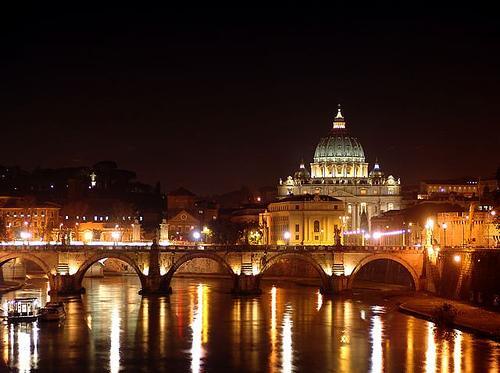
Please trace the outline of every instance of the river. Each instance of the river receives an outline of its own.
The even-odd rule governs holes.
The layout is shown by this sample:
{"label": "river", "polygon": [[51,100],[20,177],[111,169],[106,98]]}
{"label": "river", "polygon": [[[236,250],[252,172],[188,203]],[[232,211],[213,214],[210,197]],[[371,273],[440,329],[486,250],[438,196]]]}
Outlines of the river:
{"label": "river", "polygon": [[[457,330],[441,331],[431,323],[398,312],[393,304],[379,296],[360,294],[350,299],[325,299],[314,288],[283,283],[263,282],[263,295],[255,298],[234,298],[229,293],[231,282],[221,279],[175,278],[172,283],[173,293],[170,297],[142,297],[137,294],[140,288],[139,280],[131,275],[83,280],[87,291],[82,297],[66,300],[67,319],[62,323],[3,324],[0,328],[0,352],[4,365],[14,371],[67,372],[163,372],[404,372],[498,372],[500,365],[500,344]],[[32,279],[30,289],[2,295],[2,303],[14,297],[33,295],[40,297],[43,303],[47,300],[47,282]]]}

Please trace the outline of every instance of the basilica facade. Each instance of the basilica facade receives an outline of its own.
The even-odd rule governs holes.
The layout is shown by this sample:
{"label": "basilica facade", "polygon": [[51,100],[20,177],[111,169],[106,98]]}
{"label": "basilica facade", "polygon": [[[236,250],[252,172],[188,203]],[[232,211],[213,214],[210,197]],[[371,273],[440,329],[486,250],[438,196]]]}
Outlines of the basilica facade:
{"label": "basilica facade", "polygon": [[286,198],[292,195],[313,194],[325,195],[337,198],[344,202],[343,231],[353,230],[368,231],[370,227],[370,218],[386,211],[401,209],[401,201],[400,180],[390,175],[385,175],[379,163],[375,162],[373,168],[370,170],[362,145],[356,138],[350,135],[343,115],[339,107],[329,134],[321,138],[317,146],[309,170],[302,161],[298,170],[284,180],[280,179],[278,187],[278,198]]}

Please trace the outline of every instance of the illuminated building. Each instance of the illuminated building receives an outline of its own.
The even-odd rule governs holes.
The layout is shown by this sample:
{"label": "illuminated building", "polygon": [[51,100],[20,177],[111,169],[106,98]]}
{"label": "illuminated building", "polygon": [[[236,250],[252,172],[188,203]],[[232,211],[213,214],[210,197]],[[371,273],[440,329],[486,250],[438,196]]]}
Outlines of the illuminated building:
{"label": "illuminated building", "polygon": [[386,176],[377,160],[369,173],[369,165],[365,160],[365,154],[362,146],[358,140],[350,135],[347,129],[345,120],[339,107],[329,134],[320,139],[315,151],[313,161],[310,165],[310,172],[302,161],[298,171],[284,180],[280,180],[278,187],[278,198],[284,198],[291,195],[316,194],[332,196],[344,202],[348,229],[359,229],[368,230],[371,217],[385,211],[401,209],[400,180],[395,178],[391,175]]}
{"label": "illuminated building", "polygon": [[181,187],[167,194],[167,211],[168,237],[173,241],[193,241],[192,233],[201,230],[203,226],[209,225],[210,222],[217,219],[218,215],[218,206],[210,201],[202,200],[198,200],[195,194],[186,189]]}
{"label": "illuminated building", "polygon": [[60,224],[58,228],[52,230],[52,241],[60,241],[64,237],[65,240],[76,241],[80,241],[85,243],[100,242],[140,242],[143,237],[143,232],[138,221],[131,223],[117,224],[113,222],[97,222],[92,221],[88,222],[82,222],[69,225],[68,223]]}
{"label": "illuminated building", "polygon": [[4,240],[45,240],[49,238],[51,234],[51,230],[59,225],[59,215],[60,207],[53,203],[38,203],[32,200],[16,197],[0,198],[0,222],[5,225],[5,235]]}
{"label": "illuminated building", "polygon": [[500,224],[497,214],[497,209],[489,211],[474,211],[466,213],[451,212],[445,213],[439,213],[437,216],[437,225],[435,229],[435,236],[438,237],[440,245],[450,247],[459,247],[463,246],[468,247],[487,248],[500,247]]}
{"label": "illuminated building", "polygon": [[345,219],[344,212],[344,203],[338,199],[328,196],[304,194],[305,195],[289,196],[278,201],[269,204],[267,211],[259,215],[259,222],[263,232],[263,244],[271,244],[312,245],[333,245],[340,242]]}
{"label": "illuminated building", "polygon": [[449,195],[462,196],[468,198],[478,197],[480,193],[480,185],[478,179],[457,179],[455,180],[432,180],[422,181],[420,184],[420,192],[419,199],[431,199],[438,196]]}

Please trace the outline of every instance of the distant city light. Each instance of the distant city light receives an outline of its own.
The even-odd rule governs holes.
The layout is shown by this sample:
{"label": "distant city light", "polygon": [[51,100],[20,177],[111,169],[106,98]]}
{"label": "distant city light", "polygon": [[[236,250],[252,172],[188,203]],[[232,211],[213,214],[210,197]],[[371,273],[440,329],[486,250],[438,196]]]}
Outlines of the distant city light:
{"label": "distant city light", "polygon": [[201,236],[200,232],[198,231],[194,231],[193,233],[193,237],[195,240],[199,240]]}
{"label": "distant city light", "polygon": [[291,236],[290,232],[289,231],[285,231],[283,234],[283,236],[285,240],[289,240]]}
{"label": "distant city light", "polygon": [[462,260],[461,259],[460,255],[455,255],[453,258],[456,263],[458,263]]}

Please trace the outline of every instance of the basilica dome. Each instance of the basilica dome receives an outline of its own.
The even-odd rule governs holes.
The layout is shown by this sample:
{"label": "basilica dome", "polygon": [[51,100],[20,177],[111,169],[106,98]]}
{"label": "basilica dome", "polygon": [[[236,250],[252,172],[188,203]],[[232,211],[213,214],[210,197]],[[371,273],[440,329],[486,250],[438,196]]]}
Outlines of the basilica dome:
{"label": "basilica dome", "polygon": [[349,135],[346,130],[344,118],[339,107],[339,109],[334,121],[332,131],[328,136],[321,138],[316,148],[314,156],[314,162],[348,162],[361,163],[365,162],[365,157],[363,149],[361,145],[356,138]]}

